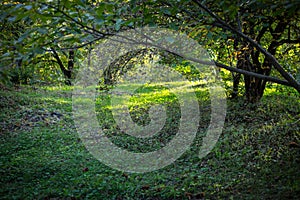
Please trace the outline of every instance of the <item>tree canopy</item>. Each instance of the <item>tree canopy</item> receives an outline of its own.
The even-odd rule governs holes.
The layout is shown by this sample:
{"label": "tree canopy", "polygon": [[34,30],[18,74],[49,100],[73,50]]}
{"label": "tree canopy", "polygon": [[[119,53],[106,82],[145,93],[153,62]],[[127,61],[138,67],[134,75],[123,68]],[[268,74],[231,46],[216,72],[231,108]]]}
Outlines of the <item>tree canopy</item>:
{"label": "tree canopy", "polygon": [[[65,1],[56,1],[40,0],[38,1],[1,1],[1,45],[0,54],[1,66],[0,70],[3,81],[28,84],[33,82],[55,80],[64,80],[66,84],[71,84],[76,72],[77,64],[81,62],[93,47],[104,39],[121,31],[145,26],[162,27],[186,33],[190,37],[196,40],[209,51],[217,66],[221,68],[224,75],[228,77],[232,82],[229,90],[233,98],[243,92],[249,102],[257,102],[263,96],[267,82],[271,82],[289,86],[300,92],[299,45],[300,47],[299,1],[242,0],[238,1],[211,0],[203,1],[198,0],[144,1],[131,0],[127,1],[87,1],[83,0]],[[121,62],[117,62],[111,68],[116,72]]]}

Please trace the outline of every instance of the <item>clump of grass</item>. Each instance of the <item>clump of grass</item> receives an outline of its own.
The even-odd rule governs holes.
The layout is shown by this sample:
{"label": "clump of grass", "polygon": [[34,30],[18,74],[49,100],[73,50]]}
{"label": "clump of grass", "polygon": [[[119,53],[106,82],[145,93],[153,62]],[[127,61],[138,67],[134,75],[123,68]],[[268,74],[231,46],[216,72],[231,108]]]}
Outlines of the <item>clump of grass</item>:
{"label": "clump of grass", "polygon": [[[171,165],[157,171],[141,174],[117,171],[106,166],[94,158],[85,148],[76,132],[72,118],[71,87],[66,88],[42,87],[34,90],[23,86],[17,91],[0,91],[1,97],[0,172],[0,196],[5,199],[46,199],[50,198],[97,199],[255,199],[298,199],[300,191],[300,174],[299,170],[300,152],[296,144],[300,144],[300,116],[299,97],[267,94],[259,104],[254,107],[244,104],[242,99],[228,101],[227,115],[223,132],[217,144],[211,153],[203,159],[198,159],[198,151],[210,119],[210,105],[208,93],[200,88],[196,93],[200,101],[201,118],[197,137],[189,150]],[[109,105],[110,101],[110,91],[100,92],[96,102],[96,110],[99,122],[106,125],[107,135],[119,145],[134,151],[146,152],[161,147],[161,140],[168,142],[174,135],[169,132],[176,132],[178,124],[174,123],[180,116],[177,99],[171,96],[164,96],[161,100],[169,105],[168,126],[158,137],[154,138],[152,142],[134,140],[130,137],[120,137],[119,130],[112,117]],[[134,106],[136,95],[131,101],[130,114],[139,118],[136,122],[142,125],[149,123],[148,108],[146,103]],[[150,93],[156,89],[144,88],[141,92]],[[59,113],[60,117],[50,114]]]}

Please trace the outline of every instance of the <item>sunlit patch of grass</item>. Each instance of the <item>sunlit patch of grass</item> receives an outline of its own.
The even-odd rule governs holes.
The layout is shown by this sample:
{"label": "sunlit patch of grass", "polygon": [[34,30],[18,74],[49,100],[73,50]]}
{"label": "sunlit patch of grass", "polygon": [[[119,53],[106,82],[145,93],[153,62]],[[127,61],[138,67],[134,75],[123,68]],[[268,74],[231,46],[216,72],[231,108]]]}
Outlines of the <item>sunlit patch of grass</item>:
{"label": "sunlit patch of grass", "polygon": [[[146,84],[144,87],[138,87],[141,85],[121,85],[123,93],[120,93],[120,90],[104,93],[103,92],[98,95],[96,102],[96,109],[98,118],[107,135],[113,140],[115,144],[124,148],[128,148],[133,151],[140,151],[144,152],[160,148],[171,139],[173,135],[177,132],[177,128],[171,125],[170,123],[174,123],[174,120],[180,118],[180,109],[175,95],[170,92],[167,88],[160,86]],[[113,119],[112,113],[112,109],[119,109],[123,107],[128,107],[131,117],[134,121],[134,122],[143,126],[150,122],[149,113],[149,108],[155,104],[161,104],[165,106],[167,110],[167,125],[161,130],[160,134],[150,139],[138,139],[120,132]],[[121,102],[115,102],[113,106],[111,103],[111,99],[115,95],[123,96]],[[125,94],[129,90],[135,90],[132,95]]]}
{"label": "sunlit patch of grass", "polygon": [[70,100],[66,100],[66,98],[54,98],[44,97],[39,100],[47,102],[53,102],[57,104],[69,104],[70,102]]}
{"label": "sunlit patch of grass", "polygon": [[73,86],[61,85],[57,86],[39,86],[40,89],[43,89],[47,91],[71,91],[73,90]]}
{"label": "sunlit patch of grass", "polygon": [[[297,92],[296,89],[293,88],[288,86],[281,85],[274,83],[272,83],[267,84],[264,94],[266,96],[281,95],[287,96],[291,96],[298,97],[300,99],[300,93]],[[300,102],[300,100],[298,101]]]}
{"label": "sunlit patch of grass", "polygon": [[[197,137],[190,149],[174,163],[162,169],[148,173],[140,174],[117,171],[106,166],[93,157],[85,148],[77,133],[72,120],[72,107],[71,90],[51,90],[23,88],[19,91],[0,91],[1,97],[1,111],[0,115],[1,127],[0,142],[0,194],[3,199],[47,199],[51,198],[68,199],[200,199],[299,199],[300,185],[300,174],[299,170],[300,152],[296,144],[300,144],[300,113],[299,98],[292,95],[282,95],[274,93],[268,93],[255,108],[245,104],[242,98],[228,102],[227,116],[223,131],[217,144],[209,155],[200,160],[198,156],[199,148],[210,121],[210,100],[208,88],[201,87],[193,87],[198,99],[201,115]],[[145,125],[150,121],[146,105],[160,103],[165,104],[167,108],[167,118],[166,127],[156,136],[147,140],[134,138],[121,132],[114,120],[111,111],[111,90],[95,90],[97,96],[95,104],[98,120],[106,134],[116,145],[133,152],[148,152],[162,147],[176,134],[180,117],[180,106],[175,95],[166,88],[154,86],[140,87],[130,98],[126,106],[132,106],[131,113],[132,118],[139,117],[135,122]],[[51,116],[51,112],[58,112],[64,116],[58,119]],[[138,101],[141,97],[146,101],[141,103]]]}
{"label": "sunlit patch of grass", "polygon": [[[169,83],[147,84],[123,84],[117,86],[108,93],[110,97],[118,96],[120,98],[116,98],[122,102],[115,102],[115,105],[120,106],[128,106],[130,107],[139,106],[156,103],[163,103],[175,101],[177,98],[177,94],[187,97],[193,97],[189,94],[193,94],[195,93],[198,97],[209,98],[209,95],[207,95],[207,88],[199,87],[191,87],[194,85],[186,85],[186,82],[175,82],[173,83]],[[105,95],[105,93],[101,93],[98,95]],[[107,107],[111,109],[111,104]]]}

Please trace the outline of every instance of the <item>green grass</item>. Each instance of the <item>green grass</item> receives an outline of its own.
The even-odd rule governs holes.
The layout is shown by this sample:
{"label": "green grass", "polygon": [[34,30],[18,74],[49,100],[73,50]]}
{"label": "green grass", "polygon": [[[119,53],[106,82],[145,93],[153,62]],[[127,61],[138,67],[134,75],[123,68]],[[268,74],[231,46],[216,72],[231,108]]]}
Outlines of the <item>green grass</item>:
{"label": "green grass", "polygon": [[[300,199],[300,173],[299,168],[300,148],[292,147],[300,143],[300,103],[299,96],[295,95],[281,94],[277,92],[268,92],[258,105],[245,105],[241,98],[228,102],[227,115],[223,132],[216,146],[208,156],[200,160],[198,154],[203,133],[207,128],[210,118],[209,99],[207,95],[207,91],[199,89],[196,93],[200,103],[201,118],[197,136],[190,150],[172,164],[162,169],[152,172],[143,174],[122,172],[109,168],[94,158],[85,148],[76,131],[72,116],[72,87],[48,87],[36,88],[22,87],[17,90],[13,89],[0,91],[0,117],[1,121],[0,134],[0,199],[48,199],[52,198],[65,199],[194,199]],[[135,139],[130,136],[123,137],[113,120],[110,109],[110,92],[100,91],[96,101],[96,109],[98,120],[106,126],[106,134],[118,145],[133,151],[145,152],[159,148],[171,139],[178,128],[177,120],[180,115],[178,101],[171,93],[163,92],[165,88],[147,87],[140,90],[141,93],[130,99],[129,106],[132,118],[142,125],[149,124],[148,103],[164,103],[168,106],[167,125],[158,136],[153,137],[151,141],[143,139]],[[145,98],[144,102],[136,101],[140,94]],[[157,91],[156,95],[148,95],[153,91]]]}

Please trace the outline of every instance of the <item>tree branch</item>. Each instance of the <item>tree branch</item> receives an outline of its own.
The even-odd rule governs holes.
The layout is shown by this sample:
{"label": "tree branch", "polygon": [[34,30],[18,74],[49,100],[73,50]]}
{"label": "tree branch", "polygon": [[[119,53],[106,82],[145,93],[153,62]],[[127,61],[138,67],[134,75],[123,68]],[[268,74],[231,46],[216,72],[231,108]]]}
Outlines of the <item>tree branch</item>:
{"label": "tree branch", "polygon": [[273,55],[266,50],[260,45],[248,36],[232,27],[216,15],[209,9],[205,6],[198,0],[193,0],[198,6],[204,10],[219,23],[224,26],[228,28],[229,30],[245,40],[249,42],[252,46],[256,48],[266,56],[266,57],[278,71],[290,84],[293,87],[300,93],[300,85],[291,74],[287,73],[284,69],[279,63]]}
{"label": "tree branch", "polygon": [[293,40],[291,39],[283,39],[279,41],[278,42],[279,45],[286,44],[300,44],[300,38],[298,39]]}
{"label": "tree branch", "polygon": [[55,50],[55,49],[51,47],[51,52],[52,50],[55,59],[56,59],[59,66],[64,75],[65,75],[69,72],[68,71],[64,66],[64,65],[61,60],[58,54]]}
{"label": "tree branch", "polygon": [[291,85],[288,81],[279,79],[277,78],[264,75],[253,72],[252,72],[245,70],[232,67],[216,62],[215,61],[215,65],[218,67],[228,70],[232,72],[236,72],[242,74],[255,77],[260,78],[264,80],[280,84],[288,86],[292,86]]}
{"label": "tree branch", "polygon": [[[55,9],[67,18],[74,22],[84,29],[87,33],[94,35],[94,33],[98,33],[97,34],[102,36],[104,38],[105,36],[109,36],[113,34],[104,33],[95,29],[95,28],[87,26],[80,22],[76,20],[70,16],[65,12],[57,8],[56,7],[46,3],[41,3],[43,4],[50,7],[51,8]],[[94,32],[91,32],[92,31]]]}
{"label": "tree branch", "polygon": [[187,57],[178,53],[169,51],[167,49],[163,49],[166,51],[172,54],[197,63],[207,65],[214,65],[220,68],[222,68],[228,70],[232,72],[235,72],[246,75],[263,79],[264,80],[280,84],[288,86],[292,86],[290,82],[273,77],[268,76],[261,74],[237,68],[228,66],[223,64],[216,61],[205,61],[192,57]]}

